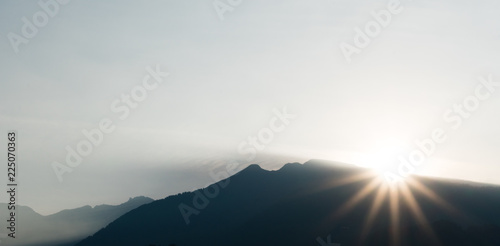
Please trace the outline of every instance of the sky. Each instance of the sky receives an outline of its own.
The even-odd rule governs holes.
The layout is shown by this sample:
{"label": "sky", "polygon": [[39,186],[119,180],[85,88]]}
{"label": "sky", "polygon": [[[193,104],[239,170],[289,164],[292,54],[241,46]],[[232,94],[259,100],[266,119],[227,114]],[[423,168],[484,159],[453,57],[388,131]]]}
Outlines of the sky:
{"label": "sky", "polygon": [[[7,132],[17,130],[18,180],[18,201],[45,215],[86,205],[119,204],[131,197],[143,195],[158,199],[180,192],[202,187],[216,181],[210,174],[224,169],[227,164],[235,161],[243,165],[256,162],[268,169],[276,169],[287,162],[325,159],[372,167],[397,173],[399,156],[407,157],[437,130],[445,140],[435,144],[431,154],[412,171],[416,174],[500,184],[500,157],[497,152],[500,147],[500,86],[486,88],[480,81],[499,82],[500,2],[492,0],[470,1],[390,0],[236,1],[117,1],[33,1],[22,0],[0,2],[0,134],[0,158],[7,159]],[[99,128],[103,120],[114,130],[102,134],[102,141],[75,167],[67,166],[68,147],[74,149],[87,137],[81,132]],[[54,170],[55,162],[70,168],[61,181]],[[127,105],[124,98],[133,93],[138,100]],[[460,115],[455,108],[465,104],[470,110]],[[4,164],[0,182],[5,185],[7,168]],[[144,80],[152,89],[144,89]]]}

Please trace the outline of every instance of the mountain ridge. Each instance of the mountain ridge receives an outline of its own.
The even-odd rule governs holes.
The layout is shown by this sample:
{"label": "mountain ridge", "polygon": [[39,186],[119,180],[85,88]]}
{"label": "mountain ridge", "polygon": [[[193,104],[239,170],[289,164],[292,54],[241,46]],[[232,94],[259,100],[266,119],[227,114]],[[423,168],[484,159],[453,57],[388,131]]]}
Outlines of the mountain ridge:
{"label": "mountain ridge", "polygon": [[[126,202],[116,205],[107,205],[105,204],[94,206],[87,205],[71,209],[65,209],[49,215],[41,215],[31,208],[23,205],[17,205],[16,209],[19,215],[18,219],[21,226],[18,227],[16,239],[7,238],[2,240],[13,246],[20,245],[26,246],[31,245],[35,246],[73,245],[85,237],[95,232],[122,215],[144,204],[154,201],[153,199],[142,196],[131,198]],[[1,213],[0,218],[3,222],[6,218],[7,213]],[[7,207],[3,204],[0,203],[0,207]]]}
{"label": "mountain ridge", "polygon": [[[360,230],[375,199],[377,188],[351,207],[349,212],[337,214],[361,191],[365,190],[378,178],[370,170],[357,166],[319,160],[312,160],[303,164],[297,163],[289,163],[275,171],[264,170],[258,165],[251,165],[230,177],[195,191],[181,193],[147,204],[125,214],[101,230],[77,244],[77,246],[124,245],[253,245],[317,245],[315,238],[337,232],[338,241],[345,245],[357,245],[357,235],[353,231]],[[461,183],[457,184],[430,178],[414,177],[415,182],[419,182],[443,200],[455,206],[468,215],[464,218],[454,215],[452,209],[446,209],[413,186],[408,185],[405,189],[409,190],[422,211],[428,218],[428,226],[445,229],[475,226],[480,231],[486,230],[482,225],[493,224],[494,231],[500,224],[500,197],[493,196],[500,193],[499,187],[474,187]],[[401,228],[405,228],[406,237],[428,245],[436,245],[434,241],[422,236],[414,236],[424,232],[421,226],[415,226],[422,222],[413,216],[414,208],[401,191],[400,198]],[[390,206],[389,195],[382,201],[373,232],[368,233],[368,238],[377,238],[378,242],[387,241],[386,233],[376,232],[382,228],[390,228]],[[189,213],[181,214],[180,207],[193,209]],[[456,229],[457,234],[470,235]],[[349,232],[344,231],[340,228],[351,228]],[[477,200],[488,200],[482,204]],[[470,238],[475,238],[476,234],[472,233]],[[184,220],[187,214],[190,220]],[[370,178],[359,179],[365,176]]]}

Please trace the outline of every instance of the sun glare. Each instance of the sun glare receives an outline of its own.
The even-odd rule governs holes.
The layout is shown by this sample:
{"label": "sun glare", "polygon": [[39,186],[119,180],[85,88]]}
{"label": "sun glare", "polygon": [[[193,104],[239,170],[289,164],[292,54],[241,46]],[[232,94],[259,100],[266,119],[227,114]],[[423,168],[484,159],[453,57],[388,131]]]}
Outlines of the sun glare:
{"label": "sun glare", "polygon": [[[406,179],[405,182],[397,182],[390,185],[381,178],[367,173],[357,174],[346,177],[331,183],[323,188],[345,186],[353,185],[362,181],[365,185],[355,192],[341,205],[333,210],[331,214],[321,223],[325,224],[343,217],[352,212],[357,207],[365,201],[371,198],[371,204],[366,212],[364,220],[364,224],[360,231],[359,238],[359,245],[363,245],[376,225],[375,223],[377,219],[382,219],[381,212],[384,206],[388,206],[389,210],[388,218],[390,231],[389,245],[406,245],[404,241],[403,232],[400,230],[403,210],[407,210],[416,223],[423,232],[423,236],[435,243],[439,242],[435,233],[432,229],[425,213],[420,204],[423,200],[430,202],[442,208],[448,214],[455,217],[466,218],[460,211],[418,180],[413,178]],[[416,195],[421,195],[420,201]]]}
{"label": "sun glare", "polygon": [[371,150],[362,156],[360,163],[361,166],[366,167],[372,169],[378,173],[383,174],[388,171],[394,171],[397,166],[397,160],[398,156],[404,153],[405,148],[401,141],[398,141],[394,139],[385,139],[387,140],[380,141],[375,144]]}

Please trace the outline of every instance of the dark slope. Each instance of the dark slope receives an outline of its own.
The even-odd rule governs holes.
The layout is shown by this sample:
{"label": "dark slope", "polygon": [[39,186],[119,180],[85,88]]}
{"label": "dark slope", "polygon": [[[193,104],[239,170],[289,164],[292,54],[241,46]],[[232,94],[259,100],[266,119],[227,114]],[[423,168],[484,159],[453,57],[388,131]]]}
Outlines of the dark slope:
{"label": "dark slope", "polygon": [[[153,199],[145,197],[130,198],[127,202],[119,205],[101,205],[93,207],[87,206],[74,209],[67,209],[51,215],[45,216],[38,214],[30,208],[25,206],[17,206],[18,216],[16,239],[1,239],[7,245],[40,246],[47,245],[53,246],[58,245],[74,245],[74,243],[97,231],[122,215],[144,204],[151,203]],[[0,218],[3,221],[7,220],[7,213],[1,213]]]}
{"label": "dark slope", "polygon": [[[338,242],[344,245],[390,245],[389,231],[397,230],[400,236],[399,245],[436,245],[440,242],[444,245],[497,245],[500,236],[500,187],[419,177],[412,179],[428,190],[422,192],[415,186],[408,185],[406,189],[412,196],[405,195],[404,188],[399,188],[398,201],[400,214],[398,227],[391,227],[389,195],[380,198],[380,208],[377,212],[371,230],[367,231],[365,240],[361,241],[360,236],[380,188],[373,189],[348,210],[343,211],[339,210],[349,200],[376,180],[375,176],[354,182],[340,185],[347,178],[362,175],[370,175],[368,170],[348,165],[321,161],[311,161],[302,165],[297,163],[287,164],[278,171],[266,171],[256,165],[252,165],[228,179],[219,182],[204,189],[168,197],[140,207],[124,215],[94,235],[77,244],[78,246],[129,245],[195,245],[319,245],[316,239],[320,237],[326,241],[327,235],[332,235],[332,242]],[[178,206],[191,207],[193,212],[187,225]],[[419,209],[426,217],[426,222],[418,218]],[[412,205],[411,200],[415,200],[419,205]],[[434,231],[435,237],[431,236],[428,231]],[[436,197],[432,194],[427,191],[435,192]]]}

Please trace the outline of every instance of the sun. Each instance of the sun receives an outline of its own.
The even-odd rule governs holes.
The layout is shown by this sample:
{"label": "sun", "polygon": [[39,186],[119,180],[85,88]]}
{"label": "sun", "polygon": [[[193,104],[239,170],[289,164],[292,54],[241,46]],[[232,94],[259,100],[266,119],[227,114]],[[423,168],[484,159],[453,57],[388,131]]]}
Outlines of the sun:
{"label": "sun", "polygon": [[396,170],[398,162],[397,163],[398,158],[405,150],[405,145],[400,141],[396,139],[384,139],[375,143],[371,149],[362,155],[359,165],[364,167],[369,168],[376,172],[380,174],[384,174],[387,172]]}
{"label": "sun", "polygon": [[322,223],[326,224],[343,218],[361,204],[371,201],[371,205],[366,212],[363,224],[360,228],[358,239],[358,244],[363,245],[368,238],[370,234],[377,226],[376,222],[380,217],[384,208],[388,208],[389,213],[386,215],[389,223],[388,232],[390,245],[407,245],[403,236],[402,225],[402,217],[412,217],[417,225],[425,232],[421,235],[433,241],[433,245],[438,245],[439,241],[428,220],[423,208],[420,206],[421,202],[430,202],[434,205],[442,208],[450,216],[464,216],[458,209],[449,203],[418,179],[410,177],[401,182],[389,184],[383,181],[382,176],[373,176],[373,173],[362,172],[354,174],[332,182],[322,188],[329,189],[333,187],[347,186],[362,182],[364,185],[355,192],[339,206],[333,210],[330,215],[326,217]]}

